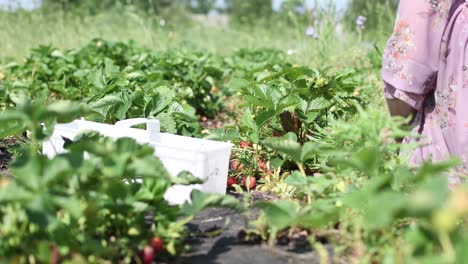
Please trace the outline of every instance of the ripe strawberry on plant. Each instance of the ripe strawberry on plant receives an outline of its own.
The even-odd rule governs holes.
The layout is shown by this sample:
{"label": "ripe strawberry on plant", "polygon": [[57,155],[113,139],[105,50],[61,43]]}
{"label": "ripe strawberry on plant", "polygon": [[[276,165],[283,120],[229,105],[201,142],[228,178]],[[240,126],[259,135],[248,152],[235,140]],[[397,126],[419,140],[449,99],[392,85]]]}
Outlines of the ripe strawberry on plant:
{"label": "ripe strawberry on plant", "polygon": [[143,264],[149,264],[153,263],[155,255],[154,256],[154,251],[152,247],[148,245],[146,245],[142,251],[140,253],[140,257]]}
{"label": "ripe strawberry on plant", "polygon": [[247,176],[249,177],[244,177],[242,181],[242,186],[243,186],[250,190],[254,188],[255,188],[256,184],[256,178],[251,176]]}
{"label": "ripe strawberry on plant", "polygon": [[153,237],[151,241],[151,245],[155,253],[159,253],[163,251],[164,247],[164,242],[162,238],[158,237]]}
{"label": "ripe strawberry on plant", "polygon": [[267,166],[263,159],[260,159],[258,162],[258,169],[262,171],[264,171],[267,167]]}
{"label": "ripe strawberry on plant", "polygon": [[227,181],[227,185],[229,188],[236,184],[238,184],[238,180],[234,177],[228,177]]}
{"label": "ripe strawberry on plant", "polygon": [[242,170],[244,166],[238,161],[232,161],[231,164],[231,169],[234,170],[239,171],[237,170]]}
{"label": "ripe strawberry on plant", "polygon": [[252,144],[252,143],[244,141],[241,141],[239,145],[241,149],[242,148],[246,148],[254,146]]}

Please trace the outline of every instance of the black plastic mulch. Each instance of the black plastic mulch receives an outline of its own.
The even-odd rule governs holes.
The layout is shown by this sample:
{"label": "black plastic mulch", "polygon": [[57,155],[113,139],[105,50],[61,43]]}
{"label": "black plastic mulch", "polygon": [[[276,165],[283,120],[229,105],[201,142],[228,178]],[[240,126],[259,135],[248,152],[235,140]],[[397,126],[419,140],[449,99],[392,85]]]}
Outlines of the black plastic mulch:
{"label": "black plastic mulch", "polygon": [[7,147],[13,143],[2,140],[0,142],[0,175],[5,175],[5,176],[9,175],[8,164],[10,161],[12,157],[7,148]]}
{"label": "black plastic mulch", "polygon": [[[218,264],[255,264],[259,263],[274,264],[295,263],[299,264],[306,263],[321,263],[318,254],[310,246],[276,245],[272,247],[268,246],[266,242],[248,243],[242,242],[239,238],[239,232],[244,229],[245,223],[245,217],[241,214],[230,209],[216,208],[206,210],[188,224],[189,228],[193,234],[200,234],[190,237],[186,243],[192,246],[192,250],[182,255],[178,260],[172,263],[209,264],[209,263]],[[268,199],[265,194],[259,193],[251,193],[252,200],[261,200]],[[259,213],[254,208],[248,218],[255,221]],[[207,233],[214,233],[218,235],[210,236],[203,235]],[[332,251],[329,249],[329,256],[332,256]],[[230,193],[233,195],[240,197],[240,195]],[[217,234],[216,230],[220,230]]]}

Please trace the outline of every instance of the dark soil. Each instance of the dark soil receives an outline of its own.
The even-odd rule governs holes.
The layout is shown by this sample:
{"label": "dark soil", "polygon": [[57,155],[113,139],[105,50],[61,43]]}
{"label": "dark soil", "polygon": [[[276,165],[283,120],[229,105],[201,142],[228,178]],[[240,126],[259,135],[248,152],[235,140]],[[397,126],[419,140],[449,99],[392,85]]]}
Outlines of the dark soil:
{"label": "dark soil", "polygon": [[11,139],[1,139],[0,142],[0,179],[2,175],[3,176],[10,176],[10,174],[8,168],[8,164],[12,158],[12,154],[8,151],[8,147],[12,146],[17,143],[16,142],[15,140]]}
{"label": "dark soil", "polygon": [[[249,243],[243,242],[240,238],[239,234],[244,230],[245,226],[244,216],[230,209],[215,208],[204,211],[192,221],[188,225],[190,230],[193,235],[187,240],[187,244],[192,245],[192,250],[184,254],[174,263],[207,264],[211,263],[216,264],[255,264],[259,263],[276,264],[293,263],[302,264],[321,263],[317,253],[306,242],[297,247],[297,243],[291,242],[271,247],[265,242],[259,240]],[[251,194],[253,200],[263,200],[272,198],[262,193],[255,192]],[[248,219],[255,220],[258,216],[258,210],[252,209]],[[241,198],[238,194],[230,193],[230,195],[234,195]],[[328,255],[332,256],[331,249]]]}

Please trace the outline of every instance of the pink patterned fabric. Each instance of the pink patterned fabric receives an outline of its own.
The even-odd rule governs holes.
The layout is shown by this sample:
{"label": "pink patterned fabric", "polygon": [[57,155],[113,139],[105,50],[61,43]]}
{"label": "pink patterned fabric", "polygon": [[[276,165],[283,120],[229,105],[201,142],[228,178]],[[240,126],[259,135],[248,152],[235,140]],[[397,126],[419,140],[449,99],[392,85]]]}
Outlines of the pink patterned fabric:
{"label": "pink patterned fabric", "polygon": [[397,98],[407,103],[418,111],[415,121],[415,131],[421,133],[421,140],[422,146],[412,154],[411,163],[419,164],[426,160],[440,161],[452,157],[458,157],[465,163],[450,175],[450,184],[456,184],[461,182],[464,175],[468,175],[468,53],[467,45],[468,41],[468,1],[452,0],[400,0],[397,20],[394,32],[389,41],[383,57],[382,76],[385,83],[385,97],[390,98]]}

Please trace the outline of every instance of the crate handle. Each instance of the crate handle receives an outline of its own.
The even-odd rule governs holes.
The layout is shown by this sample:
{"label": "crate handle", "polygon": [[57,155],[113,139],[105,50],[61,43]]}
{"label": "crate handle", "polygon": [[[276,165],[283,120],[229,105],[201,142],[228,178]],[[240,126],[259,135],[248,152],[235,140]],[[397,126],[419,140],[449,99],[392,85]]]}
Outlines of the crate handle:
{"label": "crate handle", "polygon": [[146,130],[148,133],[148,140],[151,142],[159,142],[160,140],[160,121],[156,119],[138,118],[134,118],[132,119],[128,119],[116,122],[115,125],[117,127],[121,127],[130,128],[133,126],[141,124],[145,124],[147,125]]}

